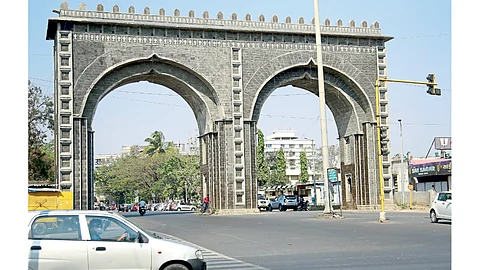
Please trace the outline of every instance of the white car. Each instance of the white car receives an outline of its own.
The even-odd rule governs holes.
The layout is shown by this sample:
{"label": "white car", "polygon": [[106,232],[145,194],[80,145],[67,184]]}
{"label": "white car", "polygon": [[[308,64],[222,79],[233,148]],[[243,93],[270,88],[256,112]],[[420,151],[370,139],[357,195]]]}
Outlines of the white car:
{"label": "white car", "polygon": [[196,207],[192,205],[188,204],[184,202],[179,202],[174,206],[174,210],[177,211],[195,211],[196,209]]}
{"label": "white car", "polygon": [[451,220],[452,195],[451,191],[442,191],[437,194],[434,200],[431,205],[429,213],[430,213],[430,219],[432,223],[435,223],[439,221],[437,220]]}
{"label": "white car", "polygon": [[257,196],[257,206],[260,212],[263,208],[263,210],[267,210],[269,204],[269,200],[263,195],[259,194]]}
{"label": "white car", "polygon": [[29,270],[48,269],[145,269],[186,270],[190,269],[199,270],[206,270],[206,263],[203,258],[203,252],[196,248],[171,240],[163,239],[140,228],[120,215],[110,211],[80,210],[56,210],[54,211],[28,211],[28,234],[28,262]]}

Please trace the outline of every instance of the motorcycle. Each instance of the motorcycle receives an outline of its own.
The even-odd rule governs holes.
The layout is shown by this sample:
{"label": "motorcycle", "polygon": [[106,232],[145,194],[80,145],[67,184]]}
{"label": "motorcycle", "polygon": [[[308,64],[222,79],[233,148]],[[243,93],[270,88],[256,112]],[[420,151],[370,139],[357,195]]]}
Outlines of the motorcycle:
{"label": "motorcycle", "polygon": [[142,217],[146,212],[146,208],[147,207],[143,206],[139,208],[139,212]]}
{"label": "motorcycle", "polygon": [[311,207],[308,200],[307,200],[303,202],[301,202],[298,204],[297,211],[310,211],[311,209]]}

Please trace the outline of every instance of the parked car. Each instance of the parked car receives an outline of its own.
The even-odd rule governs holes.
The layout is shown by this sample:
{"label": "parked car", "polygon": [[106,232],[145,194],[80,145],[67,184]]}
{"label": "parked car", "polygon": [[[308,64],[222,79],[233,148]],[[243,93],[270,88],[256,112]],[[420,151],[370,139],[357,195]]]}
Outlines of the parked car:
{"label": "parked car", "polygon": [[196,209],[196,207],[190,204],[183,202],[179,202],[174,206],[174,210],[177,211],[195,211]]}
{"label": "parked car", "polygon": [[168,264],[170,269],[191,269],[195,270],[206,269],[206,264],[201,250],[173,240],[167,240],[144,230],[115,212],[109,211],[75,210],[57,210],[53,211],[28,211],[28,266],[30,270],[47,269],[102,269],[106,267],[110,269],[163,269]]}
{"label": "parked car", "polygon": [[295,195],[287,195],[281,194],[270,201],[268,206],[267,207],[267,211],[272,211],[273,209],[277,209],[280,211],[285,211],[288,209],[292,209],[297,212],[297,207],[298,205],[297,200],[297,196]]}
{"label": "parked car", "polygon": [[263,210],[267,210],[269,203],[269,202],[265,196],[260,194],[257,197],[257,206],[260,211],[263,209]]}
{"label": "parked car", "polygon": [[431,205],[429,213],[430,213],[430,219],[432,223],[437,223],[439,219],[440,220],[451,220],[452,195],[451,191],[442,191],[438,193],[437,193],[434,200]]}

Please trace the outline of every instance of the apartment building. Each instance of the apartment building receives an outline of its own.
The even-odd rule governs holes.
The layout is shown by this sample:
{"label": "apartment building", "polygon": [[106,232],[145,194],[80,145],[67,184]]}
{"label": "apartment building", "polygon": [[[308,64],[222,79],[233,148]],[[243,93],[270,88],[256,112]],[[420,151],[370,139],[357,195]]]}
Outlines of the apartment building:
{"label": "apartment building", "polygon": [[314,139],[303,138],[299,138],[295,134],[295,130],[275,130],[272,135],[268,136],[264,139],[265,149],[265,153],[271,153],[278,152],[282,147],[284,152],[286,163],[286,173],[291,184],[296,184],[300,178],[300,154],[304,151],[306,154],[308,167],[309,181],[313,181],[313,171],[315,170],[318,179],[319,168],[315,168],[314,158],[316,155],[316,145]]}

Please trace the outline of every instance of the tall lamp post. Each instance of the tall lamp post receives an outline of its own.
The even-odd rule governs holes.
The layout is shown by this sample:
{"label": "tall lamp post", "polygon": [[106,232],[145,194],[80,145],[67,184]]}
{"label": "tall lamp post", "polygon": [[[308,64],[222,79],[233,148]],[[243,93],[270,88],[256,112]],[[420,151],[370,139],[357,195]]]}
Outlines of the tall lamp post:
{"label": "tall lamp post", "polygon": [[402,120],[400,119],[398,119],[399,124],[400,128],[400,148],[401,154],[400,152],[401,159],[400,178],[400,186],[402,194],[402,198],[401,200],[402,204],[402,208],[405,203],[404,200],[404,172],[403,174],[404,169],[404,165],[403,148],[403,133]]}
{"label": "tall lamp post", "polygon": [[313,182],[314,190],[314,206],[317,206],[316,186],[315,166],[315,160],[316,162],[315,155],[314,140],[312,139],[312,173]]}
{"label": "tall lamp post", "polygon": [[318,0],[314,0],[315,23],[316,41],[317,68],[318,78],[318,92],[320,107],[321,136],[322,148],[322,154],[323,158],[322,162],[323,166],[324,188],[326,189],[325,196],[325,203],[324,214],[332,214],[330,197],[329,190],[329,182],[327,177],[328,173],[328,138],[327,134],[326,111],[325,94],[323,73],[322,52],[321,44],[320,21],[319,11],[318,4]]}

